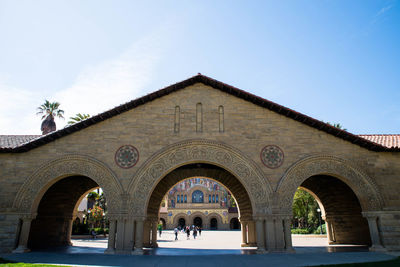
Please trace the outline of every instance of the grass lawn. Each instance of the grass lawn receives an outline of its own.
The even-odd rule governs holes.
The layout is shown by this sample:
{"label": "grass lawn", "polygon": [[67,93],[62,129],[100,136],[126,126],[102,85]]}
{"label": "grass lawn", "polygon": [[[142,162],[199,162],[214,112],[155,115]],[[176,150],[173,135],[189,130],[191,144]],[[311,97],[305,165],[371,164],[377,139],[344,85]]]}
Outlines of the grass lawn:
{"label": "grass lawn", "polygon": [[[336,265],[320,265],[318,266],[333,267],[381,267],[379,266],[386,267],[399,267],[400,265],[400,257],[397,258],[392,260],[386,261],[375,262],[363,263],[338,264]],[[19,263],[10,262],[10,261],[0,258],[0,266],[3,267],[53,267],[58,265],[41,264]]]}
{"label": "grass lawn", "polygon": [[24,263],[17,263],[7,260],[0,258],[0,266],[3,267],[38,267],[53,267],[57,265],[42,264],[38,264]]}
{"label": "grass lawn", "polygon": [[399,267],[400,265],[400,257],[397,258],[392,260],[386,261],[373,262],[363,263],[355,263],[345,264],[327,265],[320,265],[318,266],[335,267],[382,267]]}

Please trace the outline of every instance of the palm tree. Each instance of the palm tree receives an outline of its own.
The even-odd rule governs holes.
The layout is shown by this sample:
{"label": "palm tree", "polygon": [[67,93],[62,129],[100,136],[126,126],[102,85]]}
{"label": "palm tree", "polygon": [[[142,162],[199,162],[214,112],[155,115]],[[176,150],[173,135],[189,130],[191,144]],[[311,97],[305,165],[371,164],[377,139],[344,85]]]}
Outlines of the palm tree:
{"label": "palm tree", "polygon": [[326,123],[334,127],[338,128],[342,130],[347,131],[347,130],[348,129],[344,128],[343,127],[340,123],[336,123],[332,124],[329,122]]}
{"label": "palm tree", "polygon": [[71,125],[79,122],[91,117],[89,114],[84,114],[78,113],[74,116],[76,117],[70,117],[70,121],[68,121],[68,124]]}
{"label": "palm tree", "polygon": [[42,121],[44,118],[44,120],[41,125],[41,130],[43,135],[44,135],[56,130],[56,125],[54,119],[54,117],[64,118],[63,115],[64,115],[64,111],[60,109],[59,110],[60,103],[58,102],[52,102],[52,103],[45,99],[45,103],[41,105],[41,106],[37,108],[38,110],[37,114],[42,114]]}

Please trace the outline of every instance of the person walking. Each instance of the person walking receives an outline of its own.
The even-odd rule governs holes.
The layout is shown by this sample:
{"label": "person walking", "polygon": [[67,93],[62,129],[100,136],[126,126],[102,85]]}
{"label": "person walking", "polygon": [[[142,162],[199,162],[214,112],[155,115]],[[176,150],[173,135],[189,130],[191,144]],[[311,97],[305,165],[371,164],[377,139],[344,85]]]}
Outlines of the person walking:
{"label": "person walking", "polygon": [[193,230],[193,236],[195,240],[197,236],[197,227],[194,227]]}
{"label": "person walking", "polygon": [[159,237],[161,237],[162,231],[162,224],[158,224]]}
{"label": "person walking", "polygon": [[178,230],[176,227],[174,230],[175,238],[175,240],[178,240]]}
{"label": "person walking", "polygon": [[92,228],[91,234],[93,239],[96,239],[97,238],[97,234],[95,230],[93,229]]}
{"label": "person walking", "polygon": [[199,236],[201,236],[201,234],[202,228],[200,227],[198,228]]}
{"label": "person walking", "polygon": [[188,241],[190,238],[190,229],[189,225],[186,229],[187,239]]}

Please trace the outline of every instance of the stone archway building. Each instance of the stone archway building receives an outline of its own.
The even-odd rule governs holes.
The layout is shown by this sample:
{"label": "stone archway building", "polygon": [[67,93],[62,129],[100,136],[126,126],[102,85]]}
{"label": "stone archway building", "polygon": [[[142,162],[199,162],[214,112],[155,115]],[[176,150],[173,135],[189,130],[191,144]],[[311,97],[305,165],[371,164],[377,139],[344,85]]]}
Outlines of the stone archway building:
{"label": "stone archway building", "polygon": [[[180,180],[196,176],[209,177],[221,183],[231,191],[238,203],[242,233],[242,245],[257,245],[260,251],[292,250],[290,230],[291,209],[294,193],[298,187],[304,187],[318,197],[325,209],[324,219],[328,222],[330,243],[369,243],[372,249],[400,250],[399,230],[400,202],[398,195],[400,188],[400,135],[379,135],[357,136],[274,103],[202,75],[198,75],[170,86],[63,129],[41,136],[0,136],[0,252],[25,251],[38,242],[32,231],[39,224],[52,225],[63,234],[50,233],[47,238],[56,244],[68,244],[74,209],[80,193],[101,186],[107,199],[109,209],[110,233],[107,253],[140,253],[144,245],[156,245],[155,227],[158,221],[158,210],[164,194]],[[73,192],[75,188],[80,188],[71,201],[67,201],[65,192]],[[360,223],[365,226],[357,234],[349,232]],[[362,240],[361,236],[369,236],[368,240]]]}

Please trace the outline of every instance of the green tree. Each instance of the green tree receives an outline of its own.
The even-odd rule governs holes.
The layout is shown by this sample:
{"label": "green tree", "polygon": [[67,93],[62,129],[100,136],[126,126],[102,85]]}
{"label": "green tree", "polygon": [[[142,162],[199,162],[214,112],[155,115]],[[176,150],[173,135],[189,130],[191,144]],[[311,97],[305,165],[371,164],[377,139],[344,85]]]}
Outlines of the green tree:
{"label": "green tree", "polygon": [[295,223],[300,228],[305,228],[310,229],[316,227],[318,224],[318,215],[317,210],[319,206],[317,202],[312,195],[302,189],[298,189],[295,194],[293,202],[293,219]]}
{"label": "green tree", "polygon": [[88,223],[95,227],[100,227],[103,221],[104,217],[104,212],[102,208],[98,206],[95,206],[91,209],[89,209],[88,214]]}
{"label": "green tree", "polygon": [[69,117],[70,121],[68,121],[68,124],[71,125],[79,122],[91,117],[89,114],[84,114],[78,113],[73,117]]}
{"label": "green tree", "polygon": [[63,119],[64,111],[59,108],[60,104],[59,102],[50,102],[47,100],[45,100],[45,103],[38,107],[37,110],[38,110],[37,115],[41,114],[43,122],[42,121],[41,128],[42,134],[46,134],[56,130],[56,125],[54,120],[55,116]]}
{"label": "green tree", "polygon": [[87,195],[88,202],[88,206],[91,208],[97,205],[98,207],[97,202],[99,198],[99,194],[97,192],[93,191],[91,192]]}
{"label": "green tree", "polygon": [[334,123],[332,124],[329,122],[326,123],[334,127],[338,128],[342,130],[347,131],[347,129],[343,127],[340,123]]}

